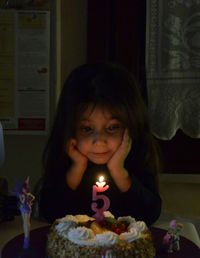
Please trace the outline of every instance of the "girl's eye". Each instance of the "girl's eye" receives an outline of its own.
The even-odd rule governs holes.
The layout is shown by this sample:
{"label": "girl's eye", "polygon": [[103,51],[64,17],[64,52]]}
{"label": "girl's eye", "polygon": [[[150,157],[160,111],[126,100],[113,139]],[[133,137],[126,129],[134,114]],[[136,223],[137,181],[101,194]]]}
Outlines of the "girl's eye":
{"label": "girl's eye", "polygon": [[92,132],[92,128],[88,126],[81,126],[80,129],[82,133],[88,133]]}
{"label": "girl's eye", "polygon": [[112,124],[114,125],[110,125],[110,126],[106,128],[109,133],[113,133],[118,132],[121,128],[119,124]]}

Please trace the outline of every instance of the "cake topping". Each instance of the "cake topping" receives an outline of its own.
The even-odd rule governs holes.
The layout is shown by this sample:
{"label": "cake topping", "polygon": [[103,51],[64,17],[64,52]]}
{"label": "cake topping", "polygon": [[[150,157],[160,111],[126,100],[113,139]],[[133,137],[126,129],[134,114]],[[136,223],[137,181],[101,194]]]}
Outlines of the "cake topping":
{"label": "cake topping", "polygon": [[137,231],[137,230],[136,228],[132,228],[131,231],[123,233],[120,235],[122,238],[123,239],[128,243],[130,243],[136,240],[141,237],[141,232]]}
{"label": "cake topping", "polygon": [[115,218],[111,217],[105,217],[107,218],[103,218],[105,219],[99,223],[101,226],[119,235],[122,233],[127,231],[127,228],[129,224],[126,220],[127,219],[123,220],[122,219],[120,220],[116,220]]}
{"label": "cake topping", "polygon": [[130,224],[128,228],[129,232],[130,231],[134,228],[138,229],[137,230],[137,231],[142,232],[147,230],[147,226],[146,226],[145,222],[141,221],[136,221],[138,222],[132,223]]}
{"label": "cake topping", "polygon": [[104,213],[104,217],[109,217],[114,218],[114,215],[109,211],[104,211],[103,215]]}
{"label": "cake topping", "polygon": [[77,223],[78,223],[78,221],[76,217],[72,215],[66,215],[66,216],[62,218],[57,220],[57,222],[64,222],[69,221],[73,221]]}
{"label": "cake topping", "polygon": [[73,221],[77,223],[82,223],[86,222],[90,220],[94,220],[92,221],[96,220],[92,217],[90,217],[86,215],[74,215],[76,216],[70,215],[66,215],[66,216],[62,218],[57,220],[58,222],[69,221]]}
{"label": "cake topping", "polygon": [[77,215],[75,216],[69,215],[57,221],[56,229],[63,237],[68,239],[73,242],[80,245],[95,245],[106,246],[113,245],[119,242],[120,239],[128,243],[130,243],[141,237],[147,229],[145,222],[141,221],[136,222],[135,219],[129,216],[124,217],[120,217],[117,219],[114,218],[114,216],[110,217],[106,217],[100,222],[98,222],[93,218],[86,215]]}
{"label": "cake topping", "polygon": [[117,244],[120,240],[119,236],[116,233],[108,231],[109,232],[105,232],[102,234],[97,234],[94,240],[94,241],[98,243],[98,245],[103,246],[107,246]]}
{"label": "cake topping", "polygon": [[75,221],[70,220],[68,221],[63,221],[57,224],[55,227],[57,230],[58,231],[59,231],[62,236],[63,234],[63,237],[67,238],[67,236],[69,229],[77,227],[77,225]]}
{"label": "cake topping", "polygon": [[130,216],[123,216],[125,217],[120,217],[119,216],[118,221],[122,222],[126,222],[128,224],[135,223],[136,222],[134,218]]}
{"label": "cake topping", "polygon": [[93,240],[94,236],[94,234],[92,230],[85,227],[78,227],[76,228],[71,228],[68,233],[68,239],[73,242],[77,244],[82,245],[82,244],[85,245],[90,244],[88,245],[94,244],[90,241]]}
{"label": "cake topping", "polygon": [[75,217],[78,221],[79,223],[83,223],[93,220],[93,221],[96,220],[92,217],[90,217],[86,215],[76,215]]}

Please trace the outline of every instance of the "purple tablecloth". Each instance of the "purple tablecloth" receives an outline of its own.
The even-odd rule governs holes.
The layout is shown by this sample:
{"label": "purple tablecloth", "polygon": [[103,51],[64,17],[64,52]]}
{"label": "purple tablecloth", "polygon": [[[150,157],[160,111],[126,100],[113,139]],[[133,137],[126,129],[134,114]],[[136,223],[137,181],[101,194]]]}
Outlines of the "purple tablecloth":
{"label": "purple tablecloth", "polygon": [[[50,226],[46,226],[31,231],[30,236],[30,247],[31,245],[30,251],[24,252],[20,251],[23,245],[23,241],[24,235],[22,234],[14,238],[6,244],[2,251],[2,258],[15,258],[19,257],[28,258],[45,258],[46,236]],[[152,233],[154,239],[156,250],[156,254],[157,252],[156,258],[193,258],[200,258],[200,250],[194,243],[183,237],[180,238],[180,246],[181,250],[170,254],[164,252],[162,244],[162,240],[166,232],[166,230],[151,227],[150,229]]]}

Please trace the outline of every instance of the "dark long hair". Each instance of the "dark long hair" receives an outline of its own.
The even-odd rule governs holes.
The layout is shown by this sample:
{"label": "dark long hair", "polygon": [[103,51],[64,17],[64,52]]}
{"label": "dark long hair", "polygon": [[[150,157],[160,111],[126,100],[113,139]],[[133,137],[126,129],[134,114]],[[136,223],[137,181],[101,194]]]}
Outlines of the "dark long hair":
{"label": "dark long hair", "polygon": [[44,151],[43,160],[46,176],[52,176],[57,174],[57,172],[66,170],[70,165],[70,160],[65,151],[66,144],[70,138],[75,136],[76,124],[82,114],[91,104],[95,107],[97,105],[108,110],[116,116],[124,125],[128,130],[130,136],[135,143],[145,142],[147,149],[146,161],[150,161],[156,173],[159,169],[158,164],[158,158],[157,151],[150,132],[147,110],[141,95],[140,93],[140,89],[132,74],[122,67],[120,65],[108,63],[98,63],[96,64],[88,64],[80,66],[73,71],[68,78],[65,83],[61,93],[53,126],[48,142]]}

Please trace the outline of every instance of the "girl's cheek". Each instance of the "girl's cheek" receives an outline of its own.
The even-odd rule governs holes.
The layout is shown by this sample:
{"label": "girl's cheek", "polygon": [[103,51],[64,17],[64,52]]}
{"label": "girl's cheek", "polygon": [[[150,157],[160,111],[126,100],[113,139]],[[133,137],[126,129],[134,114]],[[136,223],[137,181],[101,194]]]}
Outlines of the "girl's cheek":
{"label": "girl's cheek", "polygon": [[123,133],[119,133],[121,132],[115,134],[109,135],[109,139],[112,140],[122,142],[123,138]]}
{"label": "girl's cheek", "polygon": [[90,137],[80,137],[78,138],[77,139],[77,148],[83,148],[84,146],[84,149],[91,140]]}
{"label": "girl's cheek", "polygon": [[92,136],[90,135],[82,135],[78,137],[77,140],[79,142],[85,142],[91,140]]}

